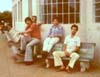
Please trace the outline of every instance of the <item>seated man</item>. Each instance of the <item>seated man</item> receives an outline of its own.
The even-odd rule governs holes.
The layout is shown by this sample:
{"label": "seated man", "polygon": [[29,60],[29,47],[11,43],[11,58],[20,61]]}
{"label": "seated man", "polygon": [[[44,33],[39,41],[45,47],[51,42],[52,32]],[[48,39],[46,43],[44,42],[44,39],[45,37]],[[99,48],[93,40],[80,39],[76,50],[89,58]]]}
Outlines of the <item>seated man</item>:
{"label": "seated man", "polygon": [[58,18],[54,18],[53,21],[53,25],[50,30],[48,37],[44,40],[43,47],[43,56],[46,60],[46,58],[48,55],[48,54],[51,50],[54,45],[55,44],[60,41],[63,37],[64,33],[64,29],[63,28],[60,24]]}
{"label": "seated man", "polygon": [[[71,70],[73,68],[75,63],[78,59],[79,58],[79,54],[77,52],[79,51],[80,45],[80,39],[77,35],[76,37],[76,34],[78,30],[78,26],[74,24],[73,24],[71,28],[71,35],[69,35],[65,38],[64,45],[64,51],[54,51],[53,53],[54,59],[54,63],[57,68],[57,66],[61,68],[58,68],[58,71],[61,71],[66,70],[69,74],[71,72],[70,68]],[[63,56],[70,57],[70,62],[69,60],[68,66],[65,67],[67,68],[65,68],[61,59],[63,57],[65,57]]]}
{"label": "seated man", "polygon": [[33,23],[37,23],[37,16],[32,16],[32,18],[31,18]]}
{"label": "seated man", "polygon": [[37,27],[36,23],[32,23],[32,22],[31,18],[27,17],[25,20],[25,22],[27,25],[26,30],[24,32],[18,33],[21,34],[20,45],[20,49],[22,52],[25,51],[25,56],[24,60],[25,64],[32,64],[33,60],[32,53],[32,46],[40,42],[41,38],[40,30],[38,26]]}

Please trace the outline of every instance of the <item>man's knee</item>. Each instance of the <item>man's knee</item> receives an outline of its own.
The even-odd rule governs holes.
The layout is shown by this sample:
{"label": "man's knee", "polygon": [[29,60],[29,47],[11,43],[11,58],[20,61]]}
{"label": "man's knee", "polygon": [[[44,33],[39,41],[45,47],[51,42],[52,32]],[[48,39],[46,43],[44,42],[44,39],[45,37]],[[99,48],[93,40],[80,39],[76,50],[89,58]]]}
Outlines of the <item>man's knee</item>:
{"label": "man's knee", "polygon": [[54,51],[53,54],[53,56],[58,56],[58,52],[56,51]]}
{"label": "man's knee", "polygon": [[21,40],[25,39],[25,37],[26,36],[22,35],[20,36]]}
{"label": "man's knee", "polygon": [[53,45],[59,42],[59,37],[57,41],[57,39],[53,40],[51,40],[50,45]]}
{"label": "man's knee", "polygon": [[29,44],[28,44],[27,43],[26,48],[29,48],[33,46]]}
{"label": "man's knee", "polygon": [[73,53],[72,52],[71,57],[73,57],[78,59],[80,57],[78,53]]}
{"label": "man's knee", "polygon": [[52,39],[48,37],[43,41],[46,42],[47,42],[51,40]]}

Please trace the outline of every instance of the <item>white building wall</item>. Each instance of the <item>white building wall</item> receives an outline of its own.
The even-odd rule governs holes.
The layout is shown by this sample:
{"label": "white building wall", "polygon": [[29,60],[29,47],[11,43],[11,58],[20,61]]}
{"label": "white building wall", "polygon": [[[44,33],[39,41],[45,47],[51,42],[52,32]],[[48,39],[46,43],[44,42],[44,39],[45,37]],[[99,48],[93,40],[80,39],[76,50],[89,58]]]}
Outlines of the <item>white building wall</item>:
{"label": "white building wall", "polygon": [[100,23],[96,23],[95,20],[94,14],[95,16],[94,12],[95,14],[95,12],[93,0],[86,0],[86,8],[87,6],[86,11],[87,11],[86,14],[86,23],[87,29],[86,27],[87,31],[87,42],[92,42],[96,43],[95,57],[95,60],[93,60],[97,63],[98,61],[100,64]]}
{"label": "white building wall", "polygon": [[[96,24],[98,23],[95,23],[94,18],[94,11],[93,4],[93,0],[80,0],[81,2],[81,4],[80,11],[81,9],[80,14],[80,19],[81,23],[77,25],[79,25],[79,30],[78,34],[81,38],[81,41],[84,42],[89,42],[96,43],[95,59],[95,61],[94,59],[95,63],[99,63],[100,65],[100,59],[99,61],[100,57],[100,46],[99,48],[100,44],[100,23]],[[16,29],[19,31],[23,31],[25,27],[24,18],[28,16],[28,0],[22,0],[22,10],[23,8],[22,13],[23,21],[21,22],[16,22]],[[36,15],[38,19],[39,22],[39,13],[38,0],[32,0],[32,15]],[[50,28],[52,24],[43,24],[41,27],[42,40],[46,39],[45,38],[48,34]],[[65,30],[65,35],[66,35],[70,34],[70,30],[71,24],[62,24]]]}

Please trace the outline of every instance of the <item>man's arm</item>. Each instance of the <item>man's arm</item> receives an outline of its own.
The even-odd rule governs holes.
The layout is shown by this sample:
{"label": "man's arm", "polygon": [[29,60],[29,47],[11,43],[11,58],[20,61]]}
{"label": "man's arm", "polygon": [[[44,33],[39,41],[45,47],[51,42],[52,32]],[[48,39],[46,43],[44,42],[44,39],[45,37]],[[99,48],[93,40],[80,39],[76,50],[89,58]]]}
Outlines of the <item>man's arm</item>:
{"label": "man's arm", "polygon": [[52,31],[52,27],[51,27],[49,32],[48,37],[53,37],[51,35]]}
{"label": "man's arm", "polygon": [[18,33],[20,34],[26,34],[34,30],[34,27],[37,25],[33,24],[35,25],[31,25],[29,29],[28,29],[23,32]]}
{"label": "man's arm", "polygon": [[32,31],[33,30],[29,29],[23,32],[19,32],[18,34],[25,34],[26,32],[26,34]]}
{"label": "man's arm", "polygon": [[54,37],[57,37],[62,38],[64,34],[64,30],[63,27],[58,28],[59,30],[58,35]]}
{"label": "man's arm", "polygon": [[80,48],[80,38],[77,39],[77,44],[75,50],[74,48],[73,52],[78,52]]}
{"label": "man's arm", "polygon": [[67,51],[67,45],[65,43],[63,47],[64,51],[64,52],[66,56],[70,56],[70,55]]}
{"label": "man's arm", "polygon": [[78,52],[80,48],[80,46],[76,46],[76,48],[72,51],[74,52]]}
{"label": "man's arm", "polygon": [[67,48],[66,46],[68,45],[64,44],[63,49],[65,52]]}

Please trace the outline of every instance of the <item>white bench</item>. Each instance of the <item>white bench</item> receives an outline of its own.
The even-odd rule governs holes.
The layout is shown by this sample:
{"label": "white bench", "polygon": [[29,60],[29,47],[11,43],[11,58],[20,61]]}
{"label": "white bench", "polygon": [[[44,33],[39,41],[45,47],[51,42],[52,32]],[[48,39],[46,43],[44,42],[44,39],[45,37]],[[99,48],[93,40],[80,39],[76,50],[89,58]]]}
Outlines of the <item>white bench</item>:
{"label": "white bench", "polygon": [[9,32],[5,32],[6,37],[7,37],[8,42],[13,42],[17,43],[19,41],[20,37],[21,36],[17,33],[19,32],[17,31],[12,28]]}
{"label": "white bench", "polygon": [[[11,49],[13,52],[13,53],[17,53],[18,52],[18,48],[20,43],[19,44],[20,39],[20,35],[17,33],[20,33],[12,28],[9,32],[5,32],[6,37],[9,45]],[[40,43],[37,44],[33,46],[35,47],[32,47],[33,49],[34,54],[37,55],[35,54],[40,54],[42,52],[39,52],[39,49],[41,49],[40,44]]]}

